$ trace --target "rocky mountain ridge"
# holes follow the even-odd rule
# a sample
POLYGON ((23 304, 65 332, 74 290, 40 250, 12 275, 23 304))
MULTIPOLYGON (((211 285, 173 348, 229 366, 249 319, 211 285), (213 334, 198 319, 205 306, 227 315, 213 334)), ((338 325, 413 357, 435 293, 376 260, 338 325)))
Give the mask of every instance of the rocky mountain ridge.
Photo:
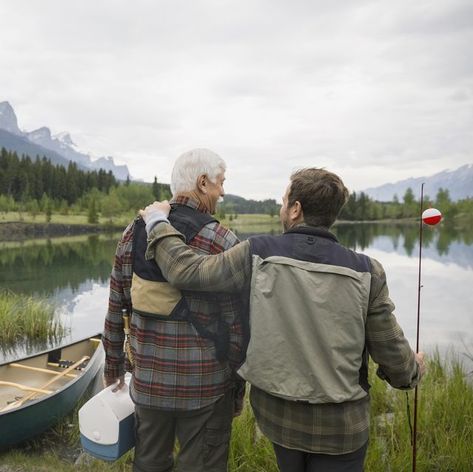
POLYGON ((396 194, 400 201, 408 188, 412 189, 416 198, 420 193, 421 184, 424 183, 424 194, 431 198, 435 198, 440 188, 448 189, 450 197, 453 201, 468 198, 473 198, 473 164, 467 164, 453 170, 445 170, 430 176, 407 179, 393 183, 389 183, 376 187, 369 188, 363 191, 366 194, 373 199, 379 201, 392 201, 396 194))
POLYGON ((67 166, 70 161, 76 162, 78 166, 84 170, 97 170, 102 169, 112 172, 118 180, 126 180, 130 173, 126 165, 117 165, 111 156, 94 159, 89 155, 80 151, 73 141, 69 133, 64 132, 53 135, 48 127, 44 126, 32 131, 21 131, 18 125, 18 120, 15 111, 8 101, 0 102, 0 147, 4 147, 10 151, 15 151, 20 154, 26 154, 33 158, 37 156, 45 156, 55 164, 63 165, 67 166))

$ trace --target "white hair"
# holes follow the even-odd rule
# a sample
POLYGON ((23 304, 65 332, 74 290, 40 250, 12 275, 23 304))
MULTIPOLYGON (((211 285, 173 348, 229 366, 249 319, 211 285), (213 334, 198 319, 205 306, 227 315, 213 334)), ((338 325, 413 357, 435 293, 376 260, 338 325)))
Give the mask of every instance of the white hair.
POLYGON ((203 148, 197 148, 184 153, 177 158, 172 171, 171 180, 171 189, 173 196, 183 192, 189 192, 196 189, 198 176, 205 174, 215 184, 216 178, 219 174, 224 174, 226 167, 224 160, 214 152, 203 148))

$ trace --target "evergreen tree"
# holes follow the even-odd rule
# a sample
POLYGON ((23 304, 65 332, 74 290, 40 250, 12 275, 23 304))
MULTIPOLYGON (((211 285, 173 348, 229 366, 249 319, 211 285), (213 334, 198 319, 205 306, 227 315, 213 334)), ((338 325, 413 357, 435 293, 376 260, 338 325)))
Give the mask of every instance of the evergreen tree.
POLYGON ((37 200, 35 199, 33 199, 29 201, 27 205, 27 209, 33 218, 34 220, 39 212, 39 205, 37 200))
POLYGON ((99 220, 99 216, 97 210, 96 200, 93 196, 90 200, 89 204, 88 213, 88 222, 91 224, 97 224, 99 220))
POLYGON ((404 204, 402 210, 402 215, 405 217, 412 217, 416 215, 417 209, 417 203, 415 199, 414 194, 411 188, 409 187, 406 191, 404 195, 403 200, 404 204))
POLYGON ((45 219, 48 224, 51 220, 52 214, 52 203, 51 199, 48 199, 46 204, 45 211, 45 219))
POLYGON ((155 199, 159 201, 160 199, 161 192, 160 191, 160 187, 157 180, 157 178, 155 175, 154 180, 154 181, 152 185, 152 192, 155 199))

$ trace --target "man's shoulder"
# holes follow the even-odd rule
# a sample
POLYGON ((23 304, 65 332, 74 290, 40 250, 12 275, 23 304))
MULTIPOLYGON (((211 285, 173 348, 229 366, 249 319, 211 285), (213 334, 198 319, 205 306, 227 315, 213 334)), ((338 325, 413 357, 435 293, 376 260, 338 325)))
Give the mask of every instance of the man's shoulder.
POLYGON ((133 242, 134 233, 136 224, 138 220, 138 218, 136 218, 136 219, 129 223, 125 229, 124 230, 120 239, 118 243, 117 250, 117 251, 126 249, 126 250, 130 249, 131 251, 131 246, 133 242))
POLYGON ((222 250, 226 250, 230 248, 239 243, 238 237, 228 228, 223 225, 218 221, 214 221, 207 224, 203 227, 199 233, 199 237, 203 237, 213 244, 220 246, 222 250))
POLYGON ((361 253, 342 245, 339 245, 345 250, 348 255, 347 259, 352 261, 353 267, 357 270, 362 270, 368 272, 372 272, 372 259, 368 255, 361 253))
POLYGON ((127 225, 122 234, 121 241, 127 242, 129 240, 133 238, 134 230, 136 224, 139 218, 136 218, 127 225))
POLYGON ((275 235, 267 234, 262 234, 254 235, 248 238, 249 244, 251 250, 253 254, 258 254, 264 257, 271 253, 272 248, 276 245, 276 246, 281 243, 284 244, 285 237, 287 237, 287 232, 282 234, 275 235))

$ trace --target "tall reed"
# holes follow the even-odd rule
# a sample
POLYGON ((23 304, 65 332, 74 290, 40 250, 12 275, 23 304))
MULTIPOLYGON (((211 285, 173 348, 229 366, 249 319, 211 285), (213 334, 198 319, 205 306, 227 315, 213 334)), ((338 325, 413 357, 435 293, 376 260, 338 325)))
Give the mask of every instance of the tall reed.
POLYGON ((4 347, 19 341, 36 342, 43 342, 52 339, 59 338, 65 334, 65 329, 55 315, 55 311, 54 306, 42 299, 20 294, 16 294, 8 291, 0 292, 0 341, 4 347))

